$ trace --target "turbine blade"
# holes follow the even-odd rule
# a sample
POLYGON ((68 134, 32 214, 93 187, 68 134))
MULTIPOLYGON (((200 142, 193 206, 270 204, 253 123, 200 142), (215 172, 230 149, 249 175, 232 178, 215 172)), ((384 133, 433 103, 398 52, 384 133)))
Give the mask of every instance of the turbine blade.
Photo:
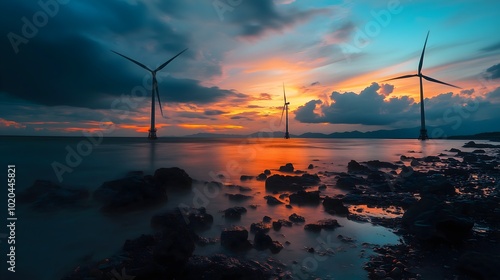
POLYGON ((286 103, 286 97, 284 84, 283 82, 283 86, 284 100, 285 105, 286 103))
POLYGON ((162 69, 168 64, 180 55, 187 50, 189 49, 187 48, 185 49, 167 61, 161 65, 155 70, 154 71, 156 72, 161 70, 162 69))
POLYGON ((112 52, 125 58, 129 60, 143 68, 151 72, 152 72, 152 70, 148 68, 148 67, 141 63, 135 60, 130 58, 115 51, 111 50, 112 52))
POLYGON ((424 54, 426 46, 426 45, 430 31, 428 31, 427 36, 425 41, 423 50, 421 56, 419 64, 418 72, 420 75, 423 66, 423 62, 424 54))
POLYGON ((393 78, 385 80, 382 81, 382 82, 394 80, 398 79, 402 79, 406 78, 415 77, 419 75, 417 74, 413 74, 411 75, 406 75, 393 78))
POLYGON ((451 84, 440 81, 424 75, 422 75, 423 78, 429 81, 442 84, 457 88, 461 89, 462 88, 451 84))
POLYGON ((280 126, 282 122, 283 116, 285 109, 285 105, 283 108, 281 117, 279 125, 280 126))
POLYGON ((163 113, 162 106, 159 93, 158 85, 157 81, 155 76, 153 81, 156 93, 157 96, 160 109, 160 110, 162 117, 164 117, 163 113))

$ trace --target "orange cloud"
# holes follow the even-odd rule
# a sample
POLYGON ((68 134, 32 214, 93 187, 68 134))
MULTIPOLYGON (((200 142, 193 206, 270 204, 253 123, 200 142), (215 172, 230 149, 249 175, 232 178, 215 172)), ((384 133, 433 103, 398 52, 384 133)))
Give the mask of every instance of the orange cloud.
POLYGON ((14 121, 10 121, 2 118, 0 118, 0 127, 20 128, 24 128, 26 127, 25 125, 14 121))

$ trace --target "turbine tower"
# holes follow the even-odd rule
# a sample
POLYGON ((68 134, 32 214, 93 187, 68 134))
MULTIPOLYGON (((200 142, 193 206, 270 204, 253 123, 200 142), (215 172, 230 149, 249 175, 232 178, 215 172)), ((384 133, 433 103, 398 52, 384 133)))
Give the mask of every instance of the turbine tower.
POLYGON ((168 64, 188 49, 187 48, 182 51, 167 61, 162 64, 154 70, 152 70, 143 64, 135 60, 128 57, 117 52, 112 50, 115 53, 131 61, 137 65, 151 72, 153 81, 152 86, 152 90, 151 113, 151 125, 149 130, 148 139, 153 140, 157 139, 155 124, 155 92, 158 99, 159 107, 163 118, 162 104, 161 106, 158 84, 156 77, 156 73, 164 68, 168 64))
POLYGON ((288 128, 288 106, 290 103, 286 101, 286 97, 284 83, 283 84, 284 102, 284 104, 280 121, 280 126, 283 118, 283 114, 286 110, 286 129, 284 138, 287 139, 289 139, 290 138, 288 128))
POLYGON ((420 100, 421 122, 421 127, 420 131, 419 140, 425 140, 429 139, 427 133, 425 122, 424 100, 423 93, 423 83, 422 79, 429 81, 446 85, 457 88, 461 88, 460 87, 437 80, 427 76, 423 75, 421 71, 422 69, 425 50, 428 37, 430 31, 428 31, 426 39, 424 45, 423 50, 421 55, 417 74, 400 76, 386 80, 385 81, 408 78, 413 77, 419 77, 420 83, 420 100))

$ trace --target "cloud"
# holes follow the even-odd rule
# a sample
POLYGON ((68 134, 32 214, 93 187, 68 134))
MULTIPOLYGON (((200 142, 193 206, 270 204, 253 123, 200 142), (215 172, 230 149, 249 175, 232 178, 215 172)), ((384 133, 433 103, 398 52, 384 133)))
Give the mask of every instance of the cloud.
POLYGON ((492 80, 495 79, 500 79, 500 63, 486 69, 485 73, 485 77, 492 80))
POLYGON ((272 98, 270 94, 266 93, 261 93, 257 99, 258 100, 272 100, 272 98))
POLYGON ((382 84, 381 86, 380 93, 386 96, 392 93, 394 89, 394 85, 386 84, 382 84))
POLYGON ((475 91, 474 89, 469 89, 467 90, 463 90, 459 93, 466 95, 470 95, 469 96, 473 94, 475 91))
POLYGON ((218 110, 205 110, 204 114, 210 116, 219 115, 226 114, 229 113, 224 111, 218 110))
POLYGON ((245 1, 240 5, 234 8, 234 11, 226 13, 228 16, 229 21, 239 29, 238 34, 243 37, 258 37, 264 34, 268 31, 281 31, 286 28, 294 25, 300 22, 305 21, 317 15, 327 13, 329 9, 311 9, 304 11, 296 11, 292 10, 284 12, 276 10, 276 3, 268 0, 254 0, 250 1, 245 1))
POLYGON ((178 112, 176 115, 179 117, 183 118, 194 119, 201 119, 214 120, 214 119, 207 116, 202 113, 194 112, 178 112))
POLYGON ((484 52, 490 52, 500 50, 500 42, 497 42, 497 43, 490 45, 481 49, 480 50, 484 52))

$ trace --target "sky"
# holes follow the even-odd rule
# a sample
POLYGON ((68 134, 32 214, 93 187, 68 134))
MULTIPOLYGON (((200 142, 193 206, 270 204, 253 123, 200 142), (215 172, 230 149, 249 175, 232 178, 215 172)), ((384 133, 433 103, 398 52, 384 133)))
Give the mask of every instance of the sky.
POLYGON ((280 124, 283 107, 283 84, 289 103, 290 133, 360 131, 418 127, 420 123, 419 77, 385 81, 398 76, 416 74, 425 39, 429 31, 422 71, 425 75, 461 88, 423 81, 427 126, 444 127, 458 134, 500 130, 500 32, 500 1, 488 0, 477 1, 345 0, 142 0, 42 0, 38 1, 0 1, 0 36, 0 135, 46 135, 81 136, 93 134, 146 137, 150 124, 151 100, 151 73, 110 51, 119 52, 154 69, 183 50, 189 49, 157 73, 163 117, 156 101, 156 125, 158 136, 180 136, 206 132, 243 135, 256 132, 284 131, 284 121, 280 124))

